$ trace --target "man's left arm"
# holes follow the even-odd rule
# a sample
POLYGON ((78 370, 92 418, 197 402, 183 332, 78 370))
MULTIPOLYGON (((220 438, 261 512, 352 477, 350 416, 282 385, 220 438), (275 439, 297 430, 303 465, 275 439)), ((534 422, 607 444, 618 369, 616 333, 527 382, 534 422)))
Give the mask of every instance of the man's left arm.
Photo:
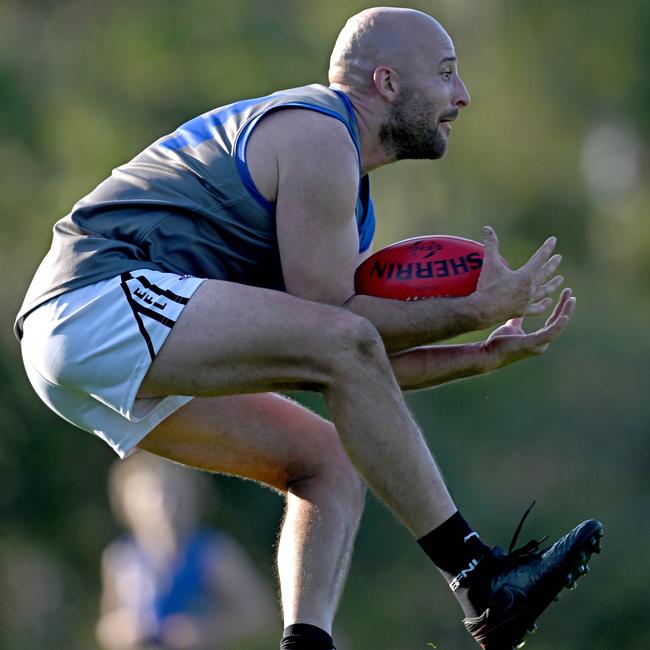
POLYGON ((555 339, 563 332, 575 308, 576 300, 572 295, 570 289, 565 289, 562 293, 555 309, 542 328, 532 333, 525 333, 522 328, 523 318, 512 319, 497 329, 484 341, 475 343, 421 347, 389 355, 397 381, 403 390, 421 389, 488 372, 532 356, 542 354, 555 339))

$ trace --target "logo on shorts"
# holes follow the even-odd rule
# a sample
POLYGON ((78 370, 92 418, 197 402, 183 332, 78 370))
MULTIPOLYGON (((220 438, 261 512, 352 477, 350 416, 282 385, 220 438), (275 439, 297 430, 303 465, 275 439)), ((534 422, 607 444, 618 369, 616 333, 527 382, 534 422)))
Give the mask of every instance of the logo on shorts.
POLYGON ((145 303, 161 310, 164 310, 168 303, 157 302, 149 293, 138 288, 136 288, 134 292, 133 292, 135 296, 139 298, 145 303))

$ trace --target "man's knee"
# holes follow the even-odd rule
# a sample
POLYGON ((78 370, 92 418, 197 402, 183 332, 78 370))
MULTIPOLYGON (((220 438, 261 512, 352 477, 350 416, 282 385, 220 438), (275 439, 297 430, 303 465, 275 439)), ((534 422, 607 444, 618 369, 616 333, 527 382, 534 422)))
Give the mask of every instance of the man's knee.
POLYGON ((338 313, 330 332, 329 358, 336 374, 348 373, 351 367, 360 366, 375 366, 388 364, 387 355, 380 335, 376 328, 368 319, 349 312, 338 313))
POLYGON ((294 465, 289 472, 287 478, 287 490, 299 494, 309 493, 313 497, 317 498, 320 502, 329 501, 338 506, 345 506, 353 512, 361 512, 365 501, 366 484, 351 461, 337 438, 327 445, 315 449, 308 462, 294 465))

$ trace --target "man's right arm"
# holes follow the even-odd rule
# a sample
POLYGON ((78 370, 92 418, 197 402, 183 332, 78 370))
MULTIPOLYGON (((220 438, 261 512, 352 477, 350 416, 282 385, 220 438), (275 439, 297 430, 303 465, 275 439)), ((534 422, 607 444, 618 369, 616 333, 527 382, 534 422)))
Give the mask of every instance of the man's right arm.
POLYGON ((410 302, 355 295, 354 272, 360 260, 355 214, 358 189, 358 162, 355 149, 345 126, 334 119, 306 110, 282 110, 262 120, 253 133, 248 150, 249 166, 257 187, 270 200, 276 201, 276 224, 287 293, 306 299, 345 307, 371 321, 379 331, 389 352, 404 350, 503 322, 511 318, 541 313, 552 304, 548 296, 563 281, 559 277, 548 281, 559 264, 560 256, 551 256, 556 241, 549 239, 523 267, 513 272, 499 257, 497 237, 490 228, 484 236, 485 258, 477 292, 465 298, 435 299, 410 302))

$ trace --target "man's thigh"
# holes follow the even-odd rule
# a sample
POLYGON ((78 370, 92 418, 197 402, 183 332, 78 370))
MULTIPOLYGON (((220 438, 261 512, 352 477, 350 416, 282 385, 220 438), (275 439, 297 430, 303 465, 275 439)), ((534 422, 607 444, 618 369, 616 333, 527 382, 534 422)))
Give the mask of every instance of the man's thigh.
POLYGON ((193 467, 253 479, 284 491, 292 481, 320 473, 326 464, 329 475, 336 476, 337 470, 343 475, 350 471, 351 464, 341 445, 334 425, 290 399, 271 393, 254 394, 204 398, 195 398, 158 425, 138 446, 143 449, 193 467))
POLYGON ((322 385, 327 379, 334 346, 340 345, 343 337, 363 319, 342 308, 308 301, 280 292, 223 281, 206 280, 195 292, 152 364, 140 388, 139 398, 175 394, 201 396, 210 396, 272 391, 322 385))

